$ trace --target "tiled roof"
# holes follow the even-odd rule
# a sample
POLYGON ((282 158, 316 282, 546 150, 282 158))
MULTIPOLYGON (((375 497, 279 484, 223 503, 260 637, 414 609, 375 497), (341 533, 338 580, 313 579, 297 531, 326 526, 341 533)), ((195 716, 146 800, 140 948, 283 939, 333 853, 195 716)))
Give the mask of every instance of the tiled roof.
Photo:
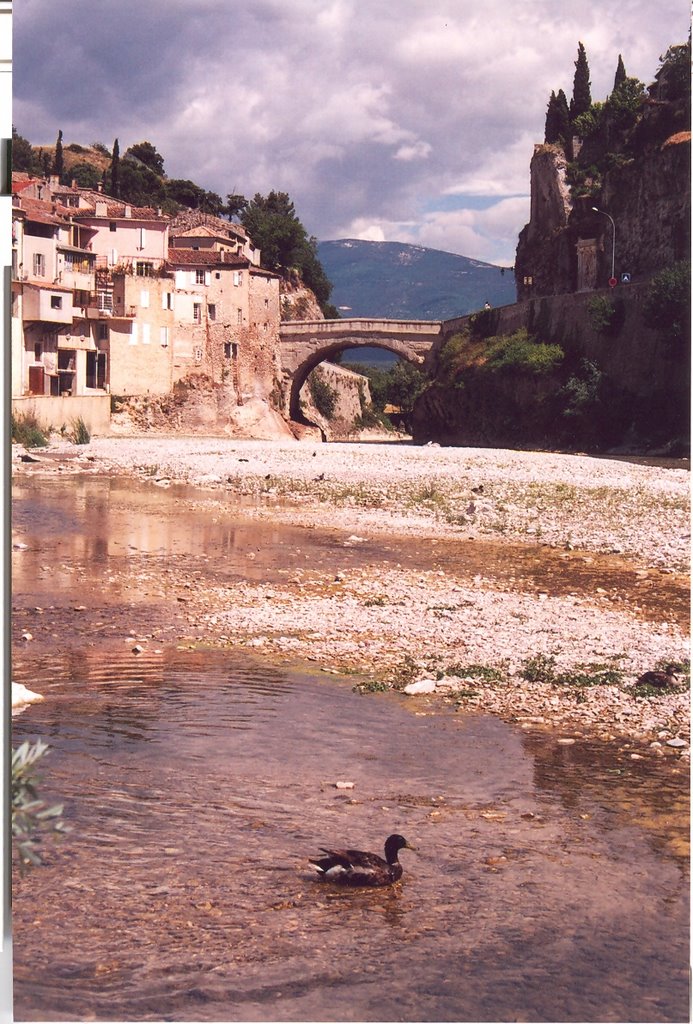
POLYGON ((22 211, 28 220, 38 223, 55 225, 65 223, 65 218, 69 217, 74 213, 73 209, 65 207, 58 203, 53 203, 28 197, 21 197, 21 205, 12 209, 22 211))
POLYGON ((246 267, 250 264, 247 258, 234 253, 224 252, 209 249, 199 250, 173 247, 169 248, 167 261, 170 266, 215 266, 220 265, 240 267, 246 267))
POLYGON ((178 235, 188 234, 193 236, 196 232, 192 229, 205 228, 204 235, 223 238, 236 237, 247 239, 247 234, 241 225, 197 210, 186 209, 181 211, 171 218, 171 235, 178 235))

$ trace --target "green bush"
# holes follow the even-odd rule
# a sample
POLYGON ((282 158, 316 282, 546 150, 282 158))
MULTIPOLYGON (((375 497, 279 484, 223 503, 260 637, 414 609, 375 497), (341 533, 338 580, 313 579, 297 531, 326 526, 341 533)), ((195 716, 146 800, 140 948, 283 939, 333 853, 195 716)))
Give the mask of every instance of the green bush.
POLYGON ((659 331, 672 347, 677 347, 682 343, 687 346, 690 337, 691 321, 690 306, 691 294, 690 261, 680 261, 654 275, 650 283, 643 305, 643 320, 646 325, 659 331))
POLYGON ((21 868, 41 865, 41 858, 38 850, 39 836, 42 831, 63 832, 67 830, 62 817, 63 805, 48 806, 38 797, 36 767, 38 763, 49 750, 48 746, 39 739, 32 745, 28 740, 12 751, 11 778, 12 838, 15 852, 21 868))
POLYGON ((34 414, 29 413, 19 416, 11 415, 11 439, 27 448, 45 447, 49 445, 48 436, 50 432, 49 428, 41 425, 34 414))
POLYGON ((560 364, 565 354, 559 345, 539 342, 524 329, 520 329, 512 335, 492 338, 486 356, 486 368, 492 370, 521 370, 538 375, 548 374, 560 364))
POLYGON ((313 403, 317 411, 328 420, 333 418, 338 398, 338 392, 332 388, 324 377, 319 369, 315 369, 311 373, 308 378, 309 389, 313 403))
POLYGON ((610 333, 616 323, 617 317, 617 308, 609 297, 602 295, 595 295, 588 300, 587 307, 589 322, 593 329, 599 333, 610 333))
POLYGON ((89 430, 82 417, 80 416, 74 421, 72 431, 70 437, 74 444, 83 445, 90 443, 91 439, 91 435, 89 430))

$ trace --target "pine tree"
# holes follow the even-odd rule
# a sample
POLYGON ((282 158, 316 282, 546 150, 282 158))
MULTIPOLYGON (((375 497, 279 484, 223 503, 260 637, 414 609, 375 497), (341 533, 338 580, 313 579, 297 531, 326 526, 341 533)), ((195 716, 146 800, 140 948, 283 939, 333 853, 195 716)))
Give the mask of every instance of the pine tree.
POLYGON ((619 54, 617 67, 614 80, 613 92, 617 91, 619 87, 623 84, 627 77, 625 68, 621 54, 619 54))
POLYGON ((120 163, 119 150, 119 142, 117 137, 113 145, 111 165, 110 166, 110 192, 113 197, 119 198, 119 167, 120 163))
POLYGON ((52 171, 54 175, 57 175, 59 179, 62 179, 64 168, 63 148, 62 143, 63 134, 62 130, 59 130, 55 149, 55 153, 52 171))
POLYGON ((589 69, 585 49, 581 41, 578 45, 578 56, 575 62, 575 71, 573 87, 573 94, 570 104, 569 111, 570 121, 574 123, 575 119, 590 109, 592 103, 590 90, 589 69))

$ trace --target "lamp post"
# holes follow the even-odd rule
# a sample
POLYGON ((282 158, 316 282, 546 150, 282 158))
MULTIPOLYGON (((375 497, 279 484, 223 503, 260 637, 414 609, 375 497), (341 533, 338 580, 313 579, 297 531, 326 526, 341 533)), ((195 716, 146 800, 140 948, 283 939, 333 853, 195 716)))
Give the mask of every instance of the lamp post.
POLYGON ((612 227, 612 254, 611 275, 611 279, 615 279, 615 224, 613 218, 608 213, 593 206, 592 210, 605 216, 610 220, 612 227))

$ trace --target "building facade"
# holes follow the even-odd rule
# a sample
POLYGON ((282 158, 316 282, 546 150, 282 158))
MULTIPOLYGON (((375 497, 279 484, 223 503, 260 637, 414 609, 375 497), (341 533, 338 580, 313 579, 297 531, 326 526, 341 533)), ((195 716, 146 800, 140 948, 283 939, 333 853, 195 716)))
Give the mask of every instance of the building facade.
POLYGON ((12 400, 107 398, 110 394, 125 397, 165 395, 185 376, 197 373, 230 390, 239 405, 251 397, 267 401, 278 379, 279 278, 259 268, 260 254, 240 226, 192 211, 172 221, 159 210, 136 207, 93 190, 61 186, 56 178, 40 180, 17 174, 13 180, 12 400))

